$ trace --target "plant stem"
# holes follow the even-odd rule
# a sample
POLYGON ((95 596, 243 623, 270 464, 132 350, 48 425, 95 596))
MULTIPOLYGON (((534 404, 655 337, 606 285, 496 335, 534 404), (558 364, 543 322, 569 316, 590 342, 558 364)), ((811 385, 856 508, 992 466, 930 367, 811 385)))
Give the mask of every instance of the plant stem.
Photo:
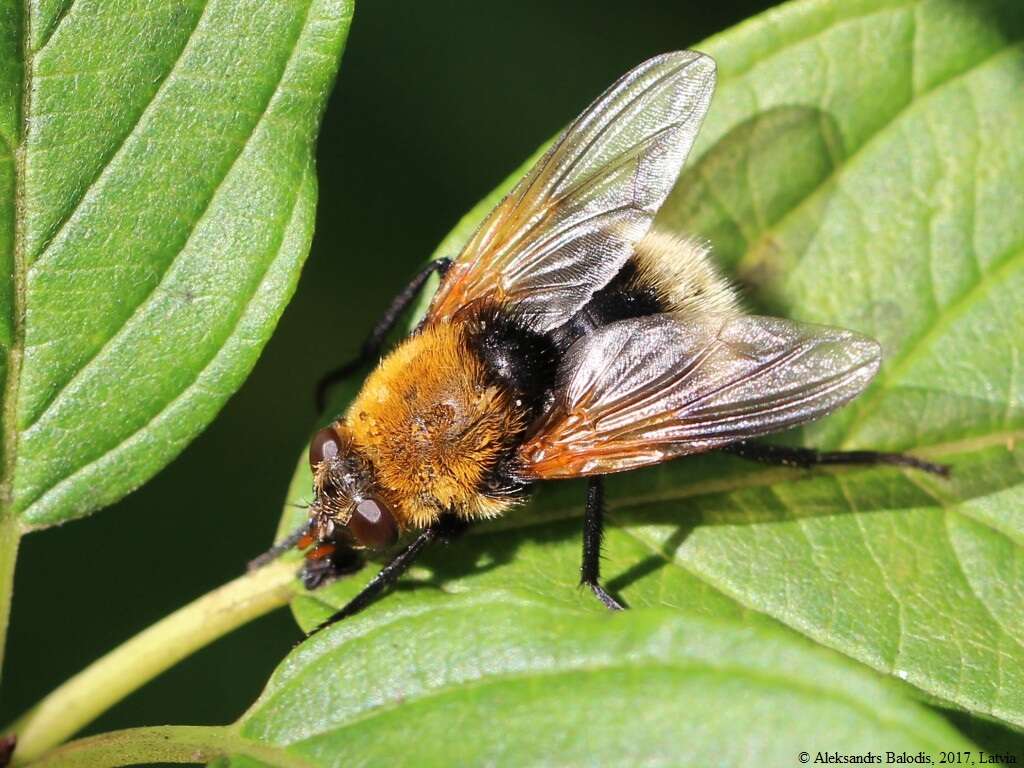
POLYGON ((295 591, 295 561, 280 560, 263 568, 252 571, 210 592, 154 624, 101 658, 54 690, 5 731, 18 734, 14 765, 20 765, 37 758, 78 731, 110 707, 195 651, 253 619, 286 604, 295 591))
POLYGON ((309 763, 278 748, 262 745, 239 736, 231 726, 162 726, 130 729, 101 734, 72 742, 47 753, 31 764, 31 768, 100 768, 157 763, 207 763, 218 758, 234 755, 243 755, 280 768, 309 768, 309 763))
POLYGON ((0 520, 0 667, 3 663, 9 618, 17 553, 21 536, 21 530, 11 514, 0 520))

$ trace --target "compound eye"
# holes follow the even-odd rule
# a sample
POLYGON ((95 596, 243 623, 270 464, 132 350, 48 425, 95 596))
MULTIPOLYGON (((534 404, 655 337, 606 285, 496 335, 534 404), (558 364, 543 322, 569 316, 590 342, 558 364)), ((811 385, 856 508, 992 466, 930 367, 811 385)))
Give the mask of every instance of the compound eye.
POLYGON ((313 437, 309 449, 309 459, 311 468, 315 469, 317 465, 326 460, 334 458, 341 452, 342 444, 337 432, 331 427, 320 429, 313 437))
POLYGON ((397 524, 391 512, 380 500, 371 497, 360 501, 356 506, 347 525, 349 531, 360 545, 372 549, 378 549, 390 546, 397 541, 399 532, 397 524))

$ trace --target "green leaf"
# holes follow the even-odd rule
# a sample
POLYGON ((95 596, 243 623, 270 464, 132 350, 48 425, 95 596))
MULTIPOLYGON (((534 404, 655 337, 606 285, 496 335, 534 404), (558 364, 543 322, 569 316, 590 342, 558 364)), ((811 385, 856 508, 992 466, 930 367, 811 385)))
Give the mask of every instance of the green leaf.
MULTIPOLYGON (((982 717, 1024 728, 1024 447, 1024 403, 1021 368, 1024 332, 1024 95, 1024 19, 1015 0, 865 0, 837 3, 806 0, 779 8, 699 45, 719 61, 719 87, 691 161, 658 219, 663 228, 708 237, 721 263, 737 277, 753 310, 858 329, 881 340, 886 359, 877 381, 859 401, 817 424, 778 439, 817 447, 907 450, 954 465, 951 481, 893 468, 804 472, 754 466, 722 456, 696 457, 609 479, 610 530, 603 565, 606 584, 635 607, 660 606, 759 631, 797 633, 908 684, 902 689, 982 717)), ((479 659, 482 645, 441 621, 419 636, 402 624, 405 606, 471 599, 486 627, 485 608, 512 590, 529 594, 547 609, 603 611, 593 598, 576 590, 582 484, 562 483, 541 488, 528 506, 500 521, 480 525, 461 542, 429 554, 401 591, 370 608, 377 647, 407 649, 425 664, 456 654, 479 659)), ((357 591, 370 575, 366 571, 295 601, 299 623, 308 628, 357 591)), ((438 252, 450 256, 515 176, 460 223, 438 252)), ((334 687, 359 689, 363 666, 340 660, 334 687)), ((309 499, 309 474, 301 462, 289 499, 309 499)), ((646 624, 648 613, 635 610, 614 624, 624 633, 646 624)), ((300 670, 306 658, 301 648, 281 670, 300 670)), ((636 707, 662 696, 621 694, 636 707)), ((281 528, 293 527, 303 513, 289 508, 281 528)), ((459 731, 466 738, 494 736, 485 728, 459 731)), ((267 720, 284 713, 257 706, 267 720)), ((444 675, 443 660, 430 673, 444 675)))
POLYGON ((316 193, 313 147, 320 116, 335 74, 351 15, 351 0, 145 0, 128 7, 98 0, 7 3, 0 12, 0 259, 6 279, 0 286, 0 340, 3 381, 3 515, 16 517, 24 529, 60 523, 107 505, 150 478, 202 430, 248 374, 292 292, 311 239, 316 193))
POLYGON ((557 608, 517 590, 482 594, 397 596, 388 609, 359 617, 305 643, 277 670, 260 699, 239 723, 241 737, 277 747, 317 765, 751 765, 798 765, 799 752, 883 753, 971 749, 970 745, 938 716, 906 700, 894 686, 836 655, 781 630, 684 616, 668 610, 637 610, 628 615, 607 615, 557 608))
POLYGON ((290 754, 285 749, 276 749, 239 737, 234 726, 157 726, 108 732, 74 741, 49 751, 44 755, 27 763, 35 768, 94 768, 101 766, 142 765, 177 763, 206 763, 215 768, 230 764, 238 768, 313 768, 313 764, 290 754))

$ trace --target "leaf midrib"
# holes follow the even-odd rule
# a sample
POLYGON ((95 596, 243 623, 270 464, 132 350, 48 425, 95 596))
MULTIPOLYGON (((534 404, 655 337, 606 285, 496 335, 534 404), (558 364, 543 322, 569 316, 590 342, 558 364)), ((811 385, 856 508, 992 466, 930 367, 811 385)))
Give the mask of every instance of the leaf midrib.
MULTIPOLYGON (((608 498, 608 512, 612 515, 649 506, 756 488, 769 488, 777 484, 810 477, 809 471, 795 468, 774 468, 749 471, 735 477, 718 480, 698 481, 672 487, 668 490, 608 498)), ((1024 430, 1012 430, 1004 432, 993 433, 925 446, 915 446, 915 454, 932 459, 940 459, 946 456, 959 455, 1024 440, 1024 430)), ((543 515, 517 524, 495 526, 487 532, 519 530, 579 516, 580 504, 557 505, 545 510, 543 515)), ((841 477, 857 473, 880 472, 897 473, 911 477, 916 470, 886 467, 880 468, 865 466, 856 467, 826 466, 814 469, 815 475, 841 477)), ((957 499, 948 503, 961 503, 963 499, 957 499)))
POLYGON ((26 267, 23 246, 26 220, 24 183, 26 164, 26 137, 28 130, 28 117, 31 113, 33 58, 31 43, 31 13, 30 0, 24 0, 21 4, 20 58, 22 63, 20 114, 15 122, 19 131, 17 147, 14 151, 14 240, 12 248, 12 298, 11 315, 12 331, 0 424, 3 439, 2 478, 0 482, 0 516, 12 515, 14 473, 18 449, 17 404, 24 349, 25 331, 25 287, 26 267))

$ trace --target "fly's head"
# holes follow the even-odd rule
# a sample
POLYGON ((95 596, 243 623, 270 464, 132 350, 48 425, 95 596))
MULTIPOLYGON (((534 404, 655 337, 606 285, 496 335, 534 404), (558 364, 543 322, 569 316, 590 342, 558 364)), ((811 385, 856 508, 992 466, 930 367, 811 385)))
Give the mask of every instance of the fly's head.
POLYGON ((310 511, 310 533, 318 543, 345 543, 358 549, 382 549, 393 545, 399 537, 399 526, 391 510, 375 486, 371 463, 354 447, 346 428, 339 422, 317 432, 310 444, 309 459, 313 476, 314 496, 310 511))

